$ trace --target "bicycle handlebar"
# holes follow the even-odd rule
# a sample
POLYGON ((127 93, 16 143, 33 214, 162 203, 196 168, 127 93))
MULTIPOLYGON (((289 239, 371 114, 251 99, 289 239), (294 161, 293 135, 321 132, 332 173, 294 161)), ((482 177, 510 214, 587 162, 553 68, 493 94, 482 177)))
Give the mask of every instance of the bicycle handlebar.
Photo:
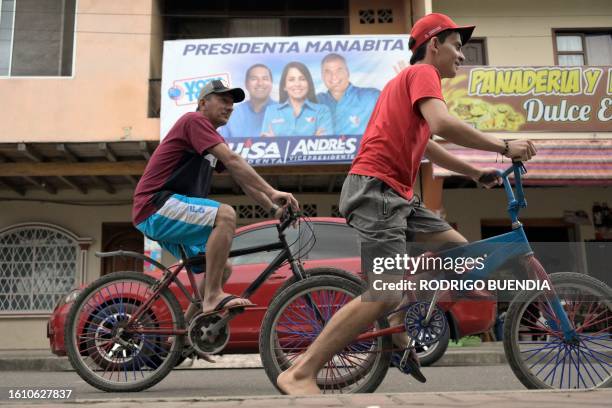
POLYGON ((518 213, 521 208, 525 208, 527 205, 524 194, 522 183, 522 175, 526 173, 527 171, 524 165, 521 161, 513 161, 513 165, 504 171, 498 170, 498 175, 502 178, 509 205, 508 208, 513 223, 518 221, 518 213), (516 195, 510 184, 509 179, 509 174, 514 174, 516 195))
POLYGON ((292 207, 288 205, 283 212, 281 216, 279 225, 278 226, 279 231, 283 231, 301 216, 301 212, 297 211, 298 212, 294 211, 292 207))

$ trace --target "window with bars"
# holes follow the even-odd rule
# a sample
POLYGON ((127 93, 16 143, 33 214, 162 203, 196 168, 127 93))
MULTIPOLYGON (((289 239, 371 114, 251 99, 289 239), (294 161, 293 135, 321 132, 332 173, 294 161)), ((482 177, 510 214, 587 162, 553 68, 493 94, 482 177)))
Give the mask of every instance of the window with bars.
POLYGON ((485 38, 472 38, 468 43, 462 46, 462 51, 465 57, 463 65, 487 65, 487 59, 486 42, 485 38))
POLYGON ((21 226, 0 233, 0 313, 7 312, 50 312, 60 298, 74 287, 77 270, 79 246, 76 240, 65 233, 50 227, 38 226, 21 226))
POLYGON ((562 66, 601 65, 612 65, 612 28, 607 30, 589 31, 577 31, 557 30, 555 33, 554 43, 556 63, 562 66))

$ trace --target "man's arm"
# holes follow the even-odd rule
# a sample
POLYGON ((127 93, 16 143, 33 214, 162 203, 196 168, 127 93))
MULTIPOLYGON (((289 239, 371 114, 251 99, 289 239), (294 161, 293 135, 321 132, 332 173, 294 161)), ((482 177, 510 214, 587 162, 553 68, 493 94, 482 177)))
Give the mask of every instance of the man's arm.
POLYGON ((496 169, 492 168, 478 168, 450 153, 436 142, 432 140, 429 140, 426 148, 425 155, 430 161, 442 167, 457 173, 465 175, 480 183, 486 187, 491 187, 497 184, 501 184, 502 181, 498 174, 496 169))
POLYGON ((425 156, 432 162, 444 168, 452 171, 461 174, 477 179, 480 177, 480 170, 469 163, 451 154, 436 142, 430 139, 426 147, 425 156))
POLYGON ((506 156, 514 159, 525 160, 529 160, 532 156, 536 154, 536 149, 532 142, 528 140, 517 140, 509 141, 507 152, 505 142, 492 136, 479 131, 450 114, 444 102, 436 98, 426 98, 419 102, 418 106, 422 115, 427 122, 432 133, 452 142, 466 147, 499 153, 503 153, 506 156))
POLYGON ((240 186, 246 194, 264 208, 269 210, 273 208, 274 204, 281 205, 289 204, 296 210, 300 209, 297 201, 292 194, 278 191, 273 188, 238 154, 229 149, 225 143, 220 143, 209 149, 209 152, 222 162, 233 178, 240 186))

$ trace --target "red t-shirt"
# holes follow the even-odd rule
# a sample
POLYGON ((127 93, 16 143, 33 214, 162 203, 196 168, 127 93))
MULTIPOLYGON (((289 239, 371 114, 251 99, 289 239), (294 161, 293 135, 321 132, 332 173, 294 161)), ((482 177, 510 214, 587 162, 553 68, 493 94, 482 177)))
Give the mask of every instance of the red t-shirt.
POLYGON ((384 87, 378 99, 361 142, 359 150, 352 164, 350 174, 354 174, 377 177, 409 201, 413 195, 413 187, 426 146, 431 134, 429 127, 418 108, 417 102, 425 98, 436 98, 444 101, 441 89, 441 78, 436 68, 427 64, 418 64, 403 70, 384 87))
MULTIPOLYGON (((161 190, 166 182, 180 166, 186 155, 192 152, 202 155, 209 149, 220 143, 226 142, 222 136, 218 134, 211 122, 199 112, 189 112, 182 116, 171 129, 152 155, 135 190, 133 201, 132 217, 134 225, 139 224, 158 210, 153 203, 153 196, 161 190)), ((217 160, 211 159, 213 168, 217 160)))

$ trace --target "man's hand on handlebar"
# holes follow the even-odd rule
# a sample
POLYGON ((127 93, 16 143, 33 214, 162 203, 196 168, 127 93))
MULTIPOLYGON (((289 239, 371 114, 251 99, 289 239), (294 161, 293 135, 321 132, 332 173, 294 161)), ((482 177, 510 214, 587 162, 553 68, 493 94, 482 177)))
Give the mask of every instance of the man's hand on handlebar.
POLYGON ((477 177, 474 178, 474 181, 486 188, 491 188, 497 185, 503 184, 503 180, 499 173, 498 169, 492 168, 484 168, 479 170, 480 172, 477 177))
POLYGON ((536 155, 537 151, 532 141, 528 140, 513 140, 508 142, 508 152, 504 155, 514 160, 527 161, 536 155))
POLYGON ((299 212, 299 204, 297 200, 291 193, 283 192, 276 190, 269 198, 276 204, 280 206, 275 213, 275 218, 280 219, 285 213, 286 209, 291 208, 295 212, 299 212))

